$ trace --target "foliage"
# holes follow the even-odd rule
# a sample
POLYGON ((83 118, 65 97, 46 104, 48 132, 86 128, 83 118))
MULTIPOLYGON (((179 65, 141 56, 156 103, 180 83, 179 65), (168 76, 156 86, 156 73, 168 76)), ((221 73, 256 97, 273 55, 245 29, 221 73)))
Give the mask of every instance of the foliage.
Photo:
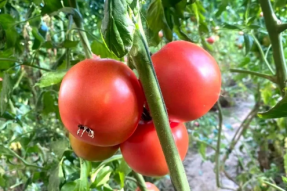
MULTIPOLYGON (((2 132, 0 136, 1 165, 0 170, 0 187, 4 190, 99 190, 107 191, 118 190, 134 190, 137 186, 129 168, 119 153, 103 162, 89 162, 81 160, 72 152, 68 139, 60 118, 57 104, 58 100, 59 83, 69 68, 85 58, 82 38, 79 32, 86 32, 93 53, 104 58, 111 58, 123 61, 132 46, 135 28, 134 21, 136 15, 140 15, 151 53, 155 53, 168 42, 181 39, 199 44, 211 53, 219 64, 222 74, 222 97, 228 97, 231 106, 238 99, 246 100, 250 95, 254 97, 254 107, 248 118, 240 123, 239 137, 244 137, 238 142, 229 140, 217 133, 220 128, 218 112, 211 112, 196 121, 187 123, 193 146, 202 156, 204 160, 215 161, 217 155, 206 156, 208 148, 216 149, 218 137, 222 139, 220 147, 220 155, 224 163, 232 151, 243 153, 238 156, 238 173, 232 180, 242 189, 266 191, 276 187, 287 188, 287 178, 287 139, 287 124, 285 107, 286 97, 281 91, 276 72, 276 64, 273 57, 275 44, 270 44, 273 40, 269 38, 265 23, 264 16, 260 16, 262 10, 259 2, 255 0, 215 1, 201 0, 153 0, 139 1, 143 9, 137 10, 135 5, 137 1, 133 0, 109 1, 114 3, 104 5, 105 0, 78 0, 78 6, 73 5, 67 0, 5 0, 0 2, 0 126, 2 132), (213 44, 208 44, 205 39, 211 36, 217 37, 213 44), (77 21, 84 23, 82 30, 76 25, 77 21), (238 71, 230 72, 230 69, 240 69, 246 72, 238 71), (112 15, 106 12, 113 8, 112 15), (163 32, 163 37, 158 36, 159 32, 163 32), (111 22, 115 28, 110 29, 111 22)), ((286 0, 270 1, 277 17, 283 23, 287 23, 286 0)), ((286 32, 282 33, 283 53, 287 56, 286 32)), ((219 170, 224 171, 226 166, 222 163, 219 170)))

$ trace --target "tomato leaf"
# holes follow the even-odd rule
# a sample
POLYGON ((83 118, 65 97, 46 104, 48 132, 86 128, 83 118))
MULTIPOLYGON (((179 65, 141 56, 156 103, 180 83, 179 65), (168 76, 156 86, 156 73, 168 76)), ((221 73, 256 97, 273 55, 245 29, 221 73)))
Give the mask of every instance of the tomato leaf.
POLYGON ((248 34, 244 33, 244 37, 245 49, 245 54, 246 56, 249 52, 253 44, 253 40, 251 36, 248 34))
POLYGON ((117 180, 121 186, 121 188, 123 188, 125 184, 125 178, 131 171, 130 167, 127 164, 124 159, 122 159, 119 166, 116 171, 117 175, 118 173, 118 178, 115 178, 115 180, 117 180))
POLYGON ((48 190, 53 191, 58 191, 60 190, 59 187, 64 178, 64 176, 62 168, 62 163, 60 163, 54 167, 51 171, 49 179, 48 190))
POLYGON ((62 6, 61 1, 57 0, 44 0, 44 5, 41 12, 42 15, 49 14, 58 10, 58 9, 62 8, 62 6))
POLYGON ((0 113, 1 115, 5 112, 8 102, 10 98, 10 96, 9 96, 11 92, 13 87, 12 84, 10 77, 8 73, 4 73, 2 89, 1 88, 0 101, 0 113))
POLYGON ((65 76, 66 72, 67 71, 56 71, 54 72, 48 72, 44 74, 40 80, 36 85, 37 85, 42 88, 45 87, 51 86, 56 84, 60 83, 64 76, 65 76))
POLYGON ((95 180, 91 186, 91 188, 96 187, 97 187, 101 186, 105 184, 109 181, 111 173, 113 172, 113 170, 110 166, 106 166, 102 168, 98 173, 95 180))
POLYGON ((217 12, 216 12, 215 16, 218 17, 222 14, 223 11, 225 11, 227 6, 228 6, 229 2, 229 0, 222 0, 217 12))
POLYGON ((59 45, 59 46, 63 48, 72 48, 76 47, 79 43, 79 41, 76 41, 66 40, 59 45))
POLYGON ((104 19, 103 20, 101 30, 103 37, 107 46, 114 54, 120 58, 127 54, 130 49, 131 49, 133 43, 133 39, 135 28, 135 27, 128 13, 128 6, 126 1, 124 0, 106 0, 105 3, 104 19))
POLYGON ((94 40, 91 45, 92 52, 97 55, 101 57, 102 58, 109 58, 118 59, 116 55, 115 55, 111 52, 109 50, 105 45, 104 43, 98 40, 94 40))
POLYGON ((8 0, 1 0, 0 3, 0 9, 4 7, 6 5, 7 1, 8 0))
POLYGON ((286 117, 287 115, 287 109, 286 111, 287 105, 287 96, 286 96, 281 100, 272 108, 266 112, 264 112, 258 113, 258 116, 265 119, 275 118, 286 117))

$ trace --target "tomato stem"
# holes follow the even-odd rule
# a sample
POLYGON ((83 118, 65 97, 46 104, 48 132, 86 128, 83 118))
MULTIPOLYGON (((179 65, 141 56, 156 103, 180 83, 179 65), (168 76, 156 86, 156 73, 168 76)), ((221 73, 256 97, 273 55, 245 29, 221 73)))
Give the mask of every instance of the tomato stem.
POLYGON ((276 16, 273 10, 270 0, 259 0, 260 3, 264 17, 265 22, 272 46, 273 52, 273 56, 276 68, 276 73, 278 85, 280 89, 281 95, 284 96, 285 94, 284 90, 286 78, 287 76, 285 58, 283 49, 281 32, 285 27, 286 29, 286 24, 283 24, 284 28, 276 16))
MULTIPOLYGON (((141 20, 139 15, 134 20, 136 27, 134 43, 130 53, 138 71, 139 75, 146 97, 150 111, 159 139, 170 173, 171 179, 173 183, 176 190, 181 191, 190 191, 189 185, 187 179, 184 168, 172 135, 165 106, 161 92, 155 72, 149 52, 145 36, 143 30, 141 20)), ((139 9, 139 2, 138 4, 138 11, 139 9)))
MULTIPOLYGON (((78 17, 73 17, 73 21, 74 19, 75 25, 81 30, 78 30, 79 36, 80 36, 80 40, 84 49, 86 58, 92 58, 92 53, 89 41, 85 32, 83 32, 84 30, 84 28, 82 24, 82 19, 76 18, 78 17)), ((77 1, 75 0, 69 0, 69 2, 70 6, 76 9, 78 9, 78 6, 77 1)), ((80 14, 79 10, 78 10, 79 14, 80 14)))
POLYGON ((132 173, 133 175, 137 181, 137 183, 141 191, 148 191, 146 186, 145 181, 142 175, 139 174, 133 171, 132 173))

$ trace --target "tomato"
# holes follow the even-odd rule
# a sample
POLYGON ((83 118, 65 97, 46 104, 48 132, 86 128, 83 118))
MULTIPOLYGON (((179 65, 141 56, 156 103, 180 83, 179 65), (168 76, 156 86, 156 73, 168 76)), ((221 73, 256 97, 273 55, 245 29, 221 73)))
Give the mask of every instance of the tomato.
POLYGON ((173 121, 188 121, 196 119, 204 115, 209 111, 219 98, 221 86, 221 76, 219 68, 215 60, 207 51, 195 44, 184 41, 175 41, 170 43, 169 43, 156 53, 152 55, 152 59, 156 73, 162 93, 170 119, 173 121))
POLYGON ((86 59, 73 66, 67 73, 62 81, 59 93, 59 109, 61 118, 64 125, 71 134, 81 140, 93 145, 100 146, 111 146, 118 145, 132 135, 136 128, 141 116, 143 108, 143 92, 137 78, 131 69, 121 62, 109 59, 86 59))
MULTIPOLYGON (((149 182, 147 182, 145 183, 148 191, 159 191, 159 189, 153 184, 149 182)), ((141 190, 138 186, 135 191, 141 191, 141 190)))
MULTIPOLYGON (((120 145, 120 147, 123 157, 127 163, 134 171, 146 176, 163 176, 169 173, 168 167, 158 138, 156 130, 152 121, 145 122, 141 120, 136 130, 134 133, 129 139, 120 145)), ((185 157, 188 149, 189 143, 189 137, 186 128, 183 123, 170 122, 170 125, 173 136, 181 158, 183 160, 185 157)))
POLYGON ((77 156, 83 159, 90 161, 102 161, 113 156, 118 149, 119 149, 119 145, 108 147, 101 147, 89 144, 80 140, 76 138, 71 134, 69 134, 70 143, 73 150, 77 156))
POLYGON ((206 40, 209 44, 213 44, 215 42, 215 38, 212 36, 206 39, 206 40))

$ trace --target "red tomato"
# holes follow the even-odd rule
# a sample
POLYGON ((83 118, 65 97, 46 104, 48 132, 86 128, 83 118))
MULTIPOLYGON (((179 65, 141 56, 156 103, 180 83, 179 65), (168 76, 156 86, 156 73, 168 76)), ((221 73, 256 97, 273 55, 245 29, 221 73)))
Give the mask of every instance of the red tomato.
MULTIPOLYGON (((148 191, 159 191, 159 189, 153 184, 149 182, 146 182, 146 186, 148 191)), ((135 191, 141 191, 141 190, 138 186, 135 191)))
POLYGON ((110 147, 101 147, 89 144, 80 140, 76 138, 71 134, 69 134, 70 143, 73 150, 77 156, 83 159, 90 161, 102 161, 113 156, 115 152, 119 149, 119 145, 114 146, 110 147))
POLYGON ((215 38, 212 36, 206 39, 206 40, 209 44, 213 44, 215 42, 215 38))
MULTIPOLYGON (((156 132, 154 125, 152 121, 146 122, 140 121, 137 129, 131 137, 126 141, 120 145, 120 147, 123 157, 127 163, 134 171, 146 176, 163 176, 169 173, 168 167, 156 132)), ((186 128, 183 123, 170 122, 172 133, 182 161, 185 157, 188 149, 189 143, 189 137, 186 128)))
POLYGON ((215 60, 207 51, 195 44, 184 41, 174 41, 166 45, 158 52, 152 55, 152 59, 156 73, 163 96, 169 116, 172 121, 190 121, 201 117, 209 111, 219 98, 221 86, 221 76, 219 68, 215 60))
POLYGON ((81 140, 93 145, 100 146, 112 146, 117 145, 123 142, 132 135, 136 128, 141 116, 143 107, 143 93, 138 80, 134 73, 125 65, 121 62, 109 59, 86 59, 73 66, 66 74, 62 82, 59 93, 59 109, 61 118, 65 126, 72 135, 81 140))

